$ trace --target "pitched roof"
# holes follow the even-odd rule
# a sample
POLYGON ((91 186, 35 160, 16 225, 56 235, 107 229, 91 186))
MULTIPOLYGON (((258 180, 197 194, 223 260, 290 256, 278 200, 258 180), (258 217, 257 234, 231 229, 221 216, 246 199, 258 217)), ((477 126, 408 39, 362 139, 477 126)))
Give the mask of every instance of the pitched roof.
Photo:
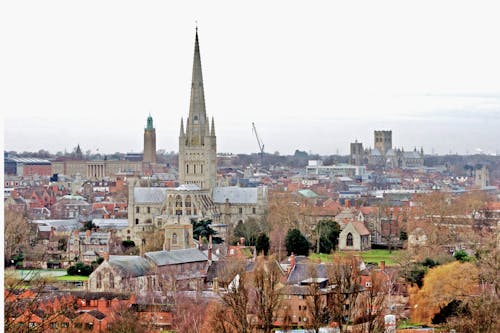
POLYGON ((351 222, 353 226, 360 235, 370 235, 370 233, 363 223, 359 221, 351 221, 350 224, 351 222))
POLYGON ((186 263, 204 261, 208 260, 207 256, 201 251, 195 248, 190 248, 188 249, 183 249, 167 251, 161 251, 149 252, 145 253, 145 257, 146 257, 153 261, 158 266, 170 265, 186 263))
POLYGON ((316 278, 327 278, 327 267, 324 263, 318 264, 305 262, 303 263, 296 263, 294 267, 290 273, 287 280, 287 284, 297 284, 307 279, 312 277, 312 273, 314 272, 316 278))
POLYGON ((166 196, 167 188, 154 188, 148 187, 142 188, 137 186, 134 190, 134 201, 137 203, 160 203, 165 200, 166 196))
POLYGON ((134 277, 145 275, 148 273, 151 268, 151 266, 148 261, 144 258, 140 256, 120 256, 110 255, 109 260, 109 265, 113 266, 125 273, 129 276, 134 277))
POLYGON ((256 204, 258 199, 258 188, 244 188, 235 186, 233 187, 217 187, 213 189, 212 198, 215 203, 225 203, 227 198, 230 203, 255 204, 256 204))

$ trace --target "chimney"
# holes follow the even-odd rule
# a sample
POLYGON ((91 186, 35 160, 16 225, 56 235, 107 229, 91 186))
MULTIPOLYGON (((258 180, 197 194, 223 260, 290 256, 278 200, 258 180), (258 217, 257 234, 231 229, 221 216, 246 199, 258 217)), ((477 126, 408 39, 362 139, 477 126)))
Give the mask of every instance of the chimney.
POLYGON ((380 261, 380 268, 381 270, 385 270, 385 261, 381 260, 383 261, 380 261))
POLYGON ((345 207, 348 208, 350 207, 350 203, 349 199, 346 199, 345 202, 345 207))
POLYGON ((208 247, 211 248, 212 248, 212 235, 209 235, 209 240, 208 247))
POLYGON ((246 238, 242 237, 240 239, 240 246, 245 246, 245 239, 246 238))

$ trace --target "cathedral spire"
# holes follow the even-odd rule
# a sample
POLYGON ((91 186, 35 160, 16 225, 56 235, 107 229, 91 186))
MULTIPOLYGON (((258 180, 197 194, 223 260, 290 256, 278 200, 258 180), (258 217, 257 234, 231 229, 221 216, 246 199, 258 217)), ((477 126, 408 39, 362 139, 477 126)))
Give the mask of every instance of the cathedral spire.
POLYGON ((198 35, 198 30, 196 27, 194 57, 193 62, 192 79, 191 94, 189 114, 189 119, 195 119, 194 116, 199 116, 196 118, 206 118, 205 104, 203 82, 200 53, 198 35))
POLYGON ((215 137, 215 130, 214 117, 212 117, 211 132, 211 136, 215 137))

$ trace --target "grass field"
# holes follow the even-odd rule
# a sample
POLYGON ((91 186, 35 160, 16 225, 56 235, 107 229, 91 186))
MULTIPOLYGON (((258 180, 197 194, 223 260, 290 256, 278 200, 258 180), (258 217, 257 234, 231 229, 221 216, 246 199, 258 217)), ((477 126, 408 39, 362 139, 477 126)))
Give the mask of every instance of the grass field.
POLYGON ((67 275, 63 276, 60 276, 55 279, 58 281, 86 281, 88 280, 88 276, 74 276, 67 275))
MULTIPOLYGON (((349 254, 353 255, 357 255, 361 256, 365 263, 375 263, 379 264, 381 261, 385 261, 386 265, 390 266, 391 265, 395 265, 394 258, 401 250, 393 250, 391 254, 389 251, 384 249, 371 249, 373 250, 359 252, 355 251, 345 252, 336 252, 342 256, 349 254)), ((315 260, 319 258, 322 262, 326 262, 331 261, 333 255, 329 254, 318 254, 314 253, 309 256, 310 259, 315 260)))

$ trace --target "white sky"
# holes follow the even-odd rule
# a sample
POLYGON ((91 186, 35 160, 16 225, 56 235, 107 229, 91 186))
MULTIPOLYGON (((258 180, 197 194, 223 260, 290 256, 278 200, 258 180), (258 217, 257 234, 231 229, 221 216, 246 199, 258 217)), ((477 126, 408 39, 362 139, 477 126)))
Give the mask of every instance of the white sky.
POLYGON ((47 149, 52 152, 69 150, 80 144, 83 151, 117 152, 142 151, 143 130, 149 112, 153 117, 157 135, 157 148, 177 152, 180 118, 188 115, 195 26, 198 20, 207 113, 215 118, 219 152, 258 152, 257 142, 250 129, 254 121, 268 152, 292 153, 296 148, 321 154, 348 153, 349 143, 357 139, 367 147, 373 146, 373 130, 393 129, 393 146, 409 148, 422 146, 427 153, 472 153, 477 149, 500 154, 500 9, 494 2, 462 1, 248 1, 114 1, 4 1, 0 8, 0 106, 4 116, 4 149, 17 151, 47 149))

